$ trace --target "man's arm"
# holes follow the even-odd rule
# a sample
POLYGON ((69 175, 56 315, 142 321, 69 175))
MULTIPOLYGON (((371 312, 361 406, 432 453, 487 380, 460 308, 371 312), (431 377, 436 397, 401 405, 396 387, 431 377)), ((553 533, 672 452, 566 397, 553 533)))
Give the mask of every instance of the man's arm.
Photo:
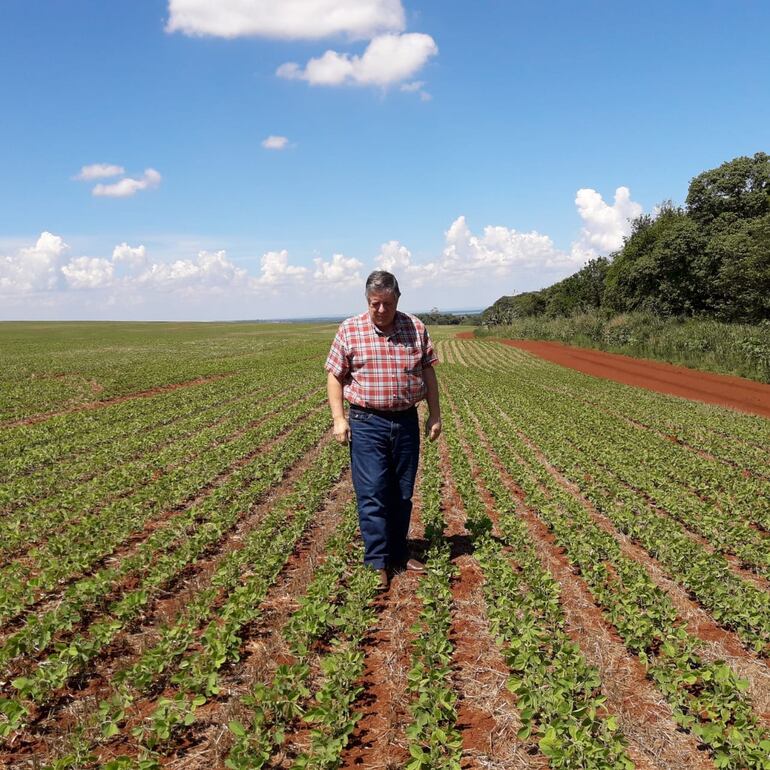
POLYGON ((339 443, 344 444, 348 443, 350 439, 350 427, 344 411, 343 394, 343 387, 342 383, 332 372, 328 372, 327 377, 327 392, 328 400, 331 410, 334 424, 333 429, 333 433, 335 438, 339 443))
POLYGON ((441 432, 441 421, 438 384, 435 369, 431 366, 423 368, 423 377, 427 390, 426 398, 429 410, 429 416, 425 426, 425 433, 430 441, 435 441, 439 436, 441 432))

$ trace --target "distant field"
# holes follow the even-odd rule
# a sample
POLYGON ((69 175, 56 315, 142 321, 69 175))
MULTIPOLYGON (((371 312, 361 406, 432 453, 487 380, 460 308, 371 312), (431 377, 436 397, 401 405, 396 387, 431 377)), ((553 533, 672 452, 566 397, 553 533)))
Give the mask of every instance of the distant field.
POLYGON ((411 537, 429 564, 426 575, 397 574, 387 595, 377 594, 375 575, 363 568, 346 450, 332 441, 322 365, 337 324, 5 324, 0 329, 0 766, 18 769, 291 768, 770 768, 770 421, 589 377, 492 341, 455 339, 458 327, 436 328, 445 429, 440 442, 423 446, 411 537))

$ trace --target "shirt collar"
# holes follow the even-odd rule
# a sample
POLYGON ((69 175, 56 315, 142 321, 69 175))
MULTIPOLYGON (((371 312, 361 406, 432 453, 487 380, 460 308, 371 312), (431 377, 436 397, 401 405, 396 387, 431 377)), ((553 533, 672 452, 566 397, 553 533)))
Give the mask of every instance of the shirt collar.
POLYGON ((397 335, 402 328, 406 317, 405 314, 397 310, 395 315, 393 327, 392 331, 388 334, 384 332, 378 327, 374 323, 371 318, 368 311, 364 313, 366 321, 371 329, 378 335, 388 338, 397 335))

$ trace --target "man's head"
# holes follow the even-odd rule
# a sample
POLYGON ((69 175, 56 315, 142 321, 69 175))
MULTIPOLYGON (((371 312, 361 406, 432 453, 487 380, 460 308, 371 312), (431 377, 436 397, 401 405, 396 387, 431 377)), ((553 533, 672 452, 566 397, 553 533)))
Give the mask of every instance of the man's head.
POLYGON ((366 282, 365 294, 367 299, 369 315, 372 321, 381 329, 385 331, 389 330, 394 321, 400 293, 397 280, 391 273, 381 270, 376 270, 369 275, 366 282))

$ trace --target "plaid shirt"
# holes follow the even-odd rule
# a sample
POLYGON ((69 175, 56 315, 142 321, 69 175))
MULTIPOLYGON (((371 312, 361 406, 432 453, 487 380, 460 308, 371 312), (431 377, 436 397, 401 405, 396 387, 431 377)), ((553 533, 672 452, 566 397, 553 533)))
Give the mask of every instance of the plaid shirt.
POLYGON ((340 325, 324 367, 343 383, 343 395, 349 403, 368 408, 399 411, 407 409, 426 397, 427 389, 422 376, 424 368, 433 366, 438 360, 426 328, 420 320, 397 310, 392 331, 388 336, 376 327, 367 312, 347 319, 340 325))

